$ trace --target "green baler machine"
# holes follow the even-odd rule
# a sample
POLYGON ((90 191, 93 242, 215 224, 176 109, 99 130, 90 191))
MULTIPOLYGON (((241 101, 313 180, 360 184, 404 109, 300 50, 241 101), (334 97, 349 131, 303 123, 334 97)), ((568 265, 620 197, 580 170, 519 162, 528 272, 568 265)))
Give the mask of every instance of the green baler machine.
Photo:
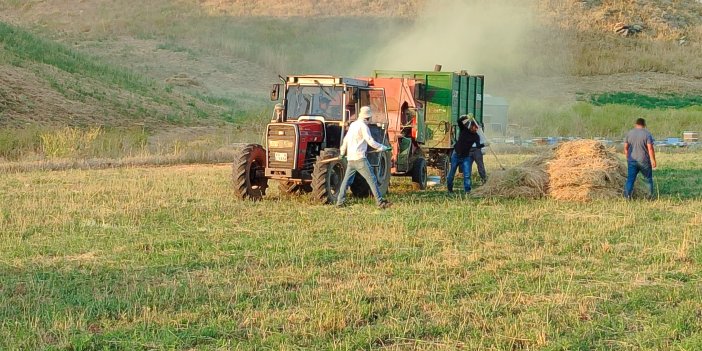
POLYGON ((443 175, 447 169, 449 157, 458 133, 457 121, 460 116, 471 114, 483 126, 483 103, 484 75, 469 75, 465 71, 457 72, 425 71, 401 71, 377 70, 372 73, 374 78, 410 78, 423 83, 423 92, 419 94, 419 99, 423 104, 425 112, 426 135, 422 148, 427 155, 428 165, 441 169, 443 175))

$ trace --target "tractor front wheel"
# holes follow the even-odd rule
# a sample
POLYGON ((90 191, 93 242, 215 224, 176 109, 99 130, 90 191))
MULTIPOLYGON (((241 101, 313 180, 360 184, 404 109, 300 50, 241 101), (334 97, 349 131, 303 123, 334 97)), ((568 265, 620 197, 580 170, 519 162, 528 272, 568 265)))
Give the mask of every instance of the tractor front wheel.
POLYGON ((268 180, 265 176, 266 153, 264 148, 260 145, 254 144, 249 144, 242 149, 237 155, 233 165, 232 179, 234 187, 235 194, 242 199, 248 199, 256 201, 262 199, 268 187, 268 180))
POLYGON ((345 169, 343 164, 340 160, 337 160, 324 163, 318 162, 314 165, 312 177, 312 194, 314 199, 324 204, 331 204, 335 203, 337 198, 344 175, 345 169))

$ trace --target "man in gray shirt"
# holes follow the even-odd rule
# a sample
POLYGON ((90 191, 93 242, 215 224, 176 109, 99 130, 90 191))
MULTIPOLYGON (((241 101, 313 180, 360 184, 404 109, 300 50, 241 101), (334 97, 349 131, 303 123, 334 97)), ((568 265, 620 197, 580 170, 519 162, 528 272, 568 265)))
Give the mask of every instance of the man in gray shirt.
POLYGON ((653 197, 654 192, 653 171, 657 166, 653 144, 653 138, 650 132, 646 128, 646 121, 642 118, 638 118, 635 123, 635 127, 628 132, 624 140, 624 150, 627 160, 628 171, 624 194, 627 199, 631 198, 637 176, 639 172, 643 175, 647 182, 649 187, 651 197, 653 197))

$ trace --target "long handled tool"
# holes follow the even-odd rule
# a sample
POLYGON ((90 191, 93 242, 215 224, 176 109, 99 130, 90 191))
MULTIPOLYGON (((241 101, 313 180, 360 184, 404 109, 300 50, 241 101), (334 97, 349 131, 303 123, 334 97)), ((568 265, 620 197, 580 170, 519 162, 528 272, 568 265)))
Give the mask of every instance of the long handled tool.
MULTIPOLYGON (((319 164, 326 164, 334 161, 338 161, 342 159, 339 155, 338 157, 331 158, 322 160, 323 161, 319 161, 319 164)), ((366 153, 377 153, 387 151, 383 149, 379 149, 377 150, 369 151, 366 153)))
POLYGON ((497 156, 497 155, 494 151, 490 145, 488 145, 488 147, 496 159, 501 170, 505 170, 505 168, 502 164, 497 156))
POLYGON ((331 158, 323 160, 318 162, 321 166, 321 164, 326 164, 334 161, 338 161, 341 160, 341 157, 333 157, 335 158, 331 158))
MULTIPOLYGON (((657 180, 657 177, 654 177, 655 189, 657 193, 656 196, 656 200, 660 200, 660 191, 657 180)), ((655 195, 651 194, 652 197, 655 195)), ((652 172, 652 176, 653 178, 653 174, 652 172)), ((652 171, 653 173, 653 168, 652 171)))
MULTIPOLYGON (((496 159, 501 170, 505 170, 505 168, 502 164, 494 151, 490 145, 488 145, 488 147, 496 159)), ((472 121, 472 122, 476 124, 481 128, 480 125, 475 118, 476 117, 470 117, 472 121)), ((479 133, 482 133, 481 129, 480 131, 479 129, 479 133)))

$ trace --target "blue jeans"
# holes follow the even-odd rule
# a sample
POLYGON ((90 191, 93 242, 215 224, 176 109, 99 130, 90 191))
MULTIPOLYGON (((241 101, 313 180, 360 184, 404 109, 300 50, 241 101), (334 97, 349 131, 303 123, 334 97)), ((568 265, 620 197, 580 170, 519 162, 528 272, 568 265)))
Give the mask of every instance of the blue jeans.
POLYGON ((340 186, 340 191, 337 198, 337 205, 343 205, 345 199, 348 186, 354 179, 356 173, 360 174, 366 181, 369 185, 371 191, 376 199, 376 203, 380 205, 383 200, 378 184, 377 178, 370 165, 367 159, 365 158, 358 160, 347 160, 347 166, 343 180, 340 186))
POLYGON ((472 158, 469 156, 460 156, 454 151, 451 156, 451 166, 446 179, 447 183, 447 188, 449 192, 453 192, 453 184, 455 175, 457 170, 459 166, 461 166, 463 175, 463 183, 464 189, 466 193, 471 191, 471 182, 472 162, 472 158))
POLYGON ((630 199, 632 196, 636 179, 639 172, 641 173, 646 180, 648 184, 651 197, 654 193, 654 188, 653 175, 652 168, 650 162, 641 162, 633 160, 628 160, 627 165, 627 179, 625 187, 624 196, 630 199))

